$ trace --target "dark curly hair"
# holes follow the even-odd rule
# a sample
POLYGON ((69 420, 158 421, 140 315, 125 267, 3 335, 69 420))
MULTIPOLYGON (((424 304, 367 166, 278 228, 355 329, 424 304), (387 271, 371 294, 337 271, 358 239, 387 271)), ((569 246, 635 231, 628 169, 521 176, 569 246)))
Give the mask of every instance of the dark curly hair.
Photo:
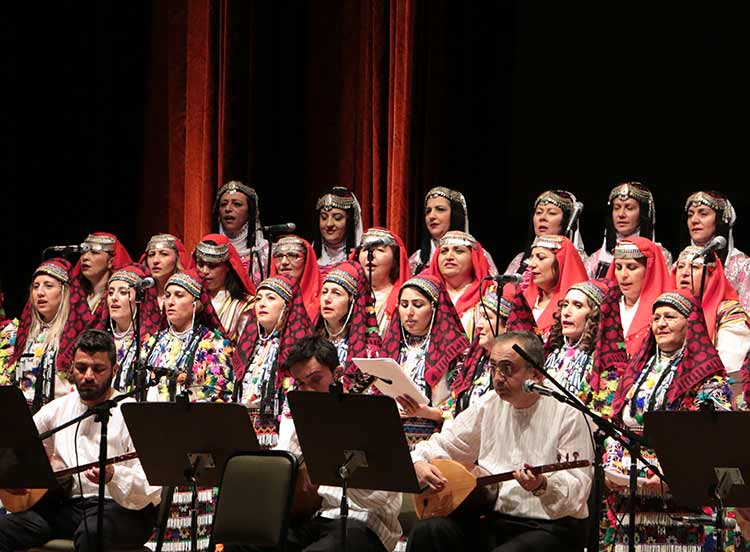
MULTIPOLYGON (((256 234, 255 224, 258 216, 258 210, 256 200, 239 189, 235 191, 243 194, 247 200, 248 206, 248 232, 246 245, 250 250, 255 246, 256 234)), ((220 208, 221 196, 217 196, 214 202, 212 213, 212 231, 215 233, 219 233, 220 208)))
MULTIPOLYGON (((345 245, 345 250, 347 254, 358 245, 355 233, 356 229, 356 221, 354 220, 355 212, 354 207, 347 209, 342 209, 346 215, 345 231, 344 235, 345 245)), ((315 224, 316 232, 316 238, 312 245, 318 260, 321 256, 323 240, 320 230, 320 208, 315 211, 317 216, 315 224)), ((330 194, 342 197, 352 197, 353 193, 346 188, 336 186, 323 195, 330 194)))
MULTIPOLYGON (((601 312, 599 308, 587 297, 587 304, 591 310, 586 319, 581 337, 578 346, 579 349, 587 353, 592 353, 598 336, 598 331, 601 312)), ((547 343, 547 350, 552 351, 562 346, 564 342, 564 337, 562 333, 562 329, 559 306, 562 301, 559 302, 557 311, 553 315, 554 320, 547 343)))

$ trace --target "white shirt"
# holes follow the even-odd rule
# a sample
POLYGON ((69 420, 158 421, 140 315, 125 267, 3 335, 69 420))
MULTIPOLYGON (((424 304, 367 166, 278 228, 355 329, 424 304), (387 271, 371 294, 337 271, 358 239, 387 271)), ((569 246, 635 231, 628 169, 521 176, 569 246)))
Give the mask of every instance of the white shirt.
MULTIPOLYGON (((417 444, 412 454, 412 461, 429 461, 436 458, 448 458, 468 466, 476 464, 493 474, 516 470, 528 463, 533 466, 556 463, 558 454, 564 458, 568 453, 572 462, 574 452, 578 452, 580 460, 593 458, 591 435, 582 414, 550 397, 542 396, 532 406, 522 409, 516 408, 491 391, 458 415, 450 425, 444 426, 442 431, 417 444)), ((514 479, 500 484, 495 511, 513 516, 540 519, 558 519, 569 516, 582 520, 588 516, 587 501, 591 487, 592 469, 588 467, 547 473, 547 490, 538 497, 523 489, 514 479)))
MULTIPOLYGON (((401 493, 350 488, 346 490, 349 503, 349 518, 358 520, 365 523, 378 537, 386 549, 392 551, 395 547, 402 533, 401 525, 398 519, 402 502, 402 497, 401 493)), ((293 420, 290 416, 282 415, 279 433, 279 441, 276 449, 287 450, 295 455, 298 459, 302 459, 302 453, 293 420)), ((342 494, 342 487, 320 486, 317 491, 322 500, 322 506, 319 514, 323 517, 331 519, 339 519, 342 494)))
MULTIPOLYGON (((92 416, 81 421, 76 435, 76 424, 57 432, 43 443, 48 454, 56 453, 69 468, 98 461, 101 426, 92 416), (76 461, 76 448, 79 457, 76 461)), ((160 500, 161 487, 149 485, 139 460, 133 459, 128 461, 114 464, 114 476, 105 488, 105 497, 112 499, 126 509, 139 510, 150 504, 158 504, 160 500)), ((40 433, 48 431, 84 413, 88 408, 80 399, 79 395, 76 391, 43 406, 33 418, 40 433)), ((107 434, 108 458, 122 455, 135 450, 121 411, 118 407, 111 410, 107 434)), ((84 497, 98 496, 98 485, 90 481, 81 473, 80 481, 82 485, 84 497)), ((72 497, 77 497, 81 495, 78 475, 73 475, 72 497)), ((136 402, 132 399, 126 399, 119 403, 136 402)), ((113 397, 120 393, 114 391, 113 397)))

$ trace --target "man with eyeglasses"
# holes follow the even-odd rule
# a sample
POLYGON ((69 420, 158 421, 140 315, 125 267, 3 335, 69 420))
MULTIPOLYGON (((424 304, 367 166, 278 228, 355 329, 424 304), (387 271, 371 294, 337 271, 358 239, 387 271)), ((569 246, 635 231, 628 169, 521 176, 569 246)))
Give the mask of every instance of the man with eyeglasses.
POLYGON ((511 331, 495 338, 489 359, 494 393, 488 393, 458 416, 438 434, 418 444, 411 455, 420 484, 436 491, 442 490, 448 482, 438 468, 428 462, 437 458, 448 458, 468 466, 477 465, 492 474, 514 471, 512 480, 501 483, 493 510, 482 516, 436 517, 419 521, 410 535, 407 551, 491 551, 496 552, 581 550, 585 532, 585 520, 588 516, 587 500, 592 482, 592 468, 579 468, 536 475, 530 470, 531 466, 557 463, 561 457, 588 459, 593 457, 590 432, 582 415, 576 410, 549 397, 523 391, 523 383, 528 379, 540 384, 544 377, 513 350, 512 346, 518 343, 538 365, 543 364, 544 352, 540 341, 534 333, 511 331))

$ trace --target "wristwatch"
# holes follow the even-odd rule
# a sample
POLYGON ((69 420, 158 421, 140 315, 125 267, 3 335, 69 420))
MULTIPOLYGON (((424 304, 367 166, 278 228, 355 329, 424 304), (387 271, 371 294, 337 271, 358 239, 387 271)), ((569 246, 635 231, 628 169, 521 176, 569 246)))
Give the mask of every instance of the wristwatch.
POLYGON ((546 477, 544 477, 543 482, 534 490, 532 492, 533 495, 538 497, 543 495, 546 493, 547 489, 547 483, 548 481, 546 477))

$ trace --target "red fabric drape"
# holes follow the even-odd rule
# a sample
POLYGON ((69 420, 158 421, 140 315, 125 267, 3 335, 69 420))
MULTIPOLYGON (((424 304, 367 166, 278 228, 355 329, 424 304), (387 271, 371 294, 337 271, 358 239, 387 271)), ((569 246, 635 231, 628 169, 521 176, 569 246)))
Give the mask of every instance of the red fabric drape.
MULTIPOLYGON (((142 237, 167 231, 181 237, 189 250, 210 230, 212 204, 216 188, 229 178, 251 180, 247 172, 254 166, 253 143, 263 139, 248 116, 254 90, 259 84, 252 57, 264 47, 253 40, 257 26, 270 24, 256 14, 258 5, 230 0, 171 0, 152 4, 153 23, 146 116, 146 144, 143 192, 148 201, 139 222, 142 237)), ((309 37, 297 68, 281 67, 277 71, 292 71, 306 66, 308 135, 306 139, 307 159, 289 159, 293 163, 305 163, 309 182, 289 184, 310 198, 333 184, 351 187, 362 203, 364 227, 385 225, 405 239, 410 251, 414 246, 410 217, 412 200, 410 158, 415 0, 365 0, 358 2, 339 0, 298 11, 307 21, 309 37)), ((255 183, 260 194, 276 191, 262 183, 255 183)), ((262 209, 269 209, 269 202, 261 197, 262 209)))

